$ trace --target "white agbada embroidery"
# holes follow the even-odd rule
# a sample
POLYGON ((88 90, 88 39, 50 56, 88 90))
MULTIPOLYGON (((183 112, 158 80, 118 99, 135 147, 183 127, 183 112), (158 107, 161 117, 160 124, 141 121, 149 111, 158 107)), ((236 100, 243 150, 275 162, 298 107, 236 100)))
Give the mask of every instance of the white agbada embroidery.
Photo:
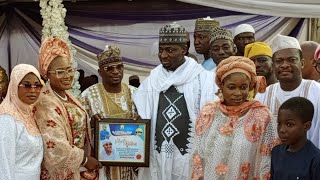
MULTIPOLYGON (((160 92, 167 90, 169 87, 174 86, 180 92, 184 94, 190 119, 192 123, 192 131, 191 136, 193 138, 194 130, 194 124, 197 116, 200 110, 207 102, 212 101, 219 98, 215 94, 218 89, 214 82, 215 73, 207 71, 199 64, 192 59, 185 56, 186 62, 179 67, 173 72, 167 71, 161 64, 152 70, 150 75, 140 86, 134 96, 134 102, 137 108, 139 115, 144 119, 151 119, 151 133, 151 141, 150 164, 150 168, 139 168, 138 180, 185 180, 190 179, 190 169, 191 165, 190 154, 181 155, 180 151, 175 145, 172 158, 168 158, 165 152, 158 153, 155 149, 155 130, 157 115, 159 96, 160 92)), ((190 148, 192 148, 192 138, 190 140, 190 148)))
POLYGON ((41 136, 34 136, 29 134, 26 128, 22 122, 15 120, 12 116, 8 115, 0 115, 0 180, 36 180, 40 179, 41 165, 43 158, 43 144, 41 136))
POLYGON ((281 89, 279 82, 269 86, 264 94, 257 94, 255 99, 260 101, 269 107, 276 121, 278 114, 278 109, 282 103, 290 98, 299 96, 300 97, 305 97, 313 103, 314 107, 314 116, 312 122, 312 126, 307 135, 308 139, 312 141, 319 149, 320 145, 320 84, 315 81, 311 80, 305 80, 303 79, 301 83, 295 90, 291 91, 285 91, 281 89))

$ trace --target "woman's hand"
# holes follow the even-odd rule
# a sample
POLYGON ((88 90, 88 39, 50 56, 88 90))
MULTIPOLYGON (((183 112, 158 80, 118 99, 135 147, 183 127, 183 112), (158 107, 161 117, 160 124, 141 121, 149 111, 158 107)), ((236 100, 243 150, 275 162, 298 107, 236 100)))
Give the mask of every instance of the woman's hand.
POLYGON ((92 157, 87 157, 88 159, 86 165, 85 163, 85 167, 89 170, 93 170, 98 169, 103 166, 101 164, 99 161, 92 157))
POLYGON ((95 127, 96 121, 100 121, 102 118, 103 117, 99 114, 94 114, 91 118, 90 125, 91 127, 95 127))
POLYGON ((133 114, 133 117, 132 117, 134 121, 138 120, 142 120, 141 119, 140 115, 137 114, 133 114))

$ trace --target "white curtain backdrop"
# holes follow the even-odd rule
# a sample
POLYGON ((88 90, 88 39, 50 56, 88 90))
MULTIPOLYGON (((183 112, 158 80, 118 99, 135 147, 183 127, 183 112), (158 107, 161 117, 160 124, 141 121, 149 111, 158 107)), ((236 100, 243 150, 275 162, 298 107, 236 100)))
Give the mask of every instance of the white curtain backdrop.
MULTIPOLYGON (((238 14, 216 9, 196 6, 208 11, 201 12, 194 17, 189 15, 195 12, 195 10, 179 10, 186 16, 175 20, 165 18, 169 14, 162 14, 151 16, 142 16, 147 12, 142 12, 140 19, 129 19, 136 14, 132 12, 125 16, 125 19, 117 19, 118 16, 113 17, 111 13, 103 17, 98 14, 84 14, 83 9, 79 12, 74 10, 70 7, 66 19, 66 23, 69 29, 70 36, 73 46, 77 51, 75 58, 78 63, 78 69, 84 69, 86 76, 94 74, 98 75, 97 70, 98 69, 96 55, 103 50, 106 44, 111 45, 116 45, 121 48, 121 53, 125 63, 125 70, 124 81, 128 83, 128 77, 134 74, 138 75, 142 80, 149 75, 150 70, 161 63, 157 56, 159 30, 163 25, 174 21, 186 28, 190 33, 191 46, 189 52, 197 56, 201 63, 203 57, 195 52, 193 44, 193 34, 196 17, 206 17, 212 10, 217 16, 210 16, 221 22, 220 25, 232 31, 238 24, 245 23, 251 24, 256 29, 256 40, 270 43, 276 34, 291 35, 295 37, 301 42, 307 40, 308 28, 308 19, 246 14, 238 14), (151 21, 149 18, 155 18, 151 21), (219 15, 219 12, 224 14, 219 15)), ((33 65, 37 67, 38 52, 40 44, 41 34, 41 17, 38 10, 34 10, 20 7, 12 10, 11 15, 0 14, 0 65, 5 68, 8 73, 16 64, 25 63, 33 65)))
POLYGON ((320 0, 177 0, 179 1, 189 3, 206 6, 229 10, 254 14, 267 15, 277 16, 307 18, 320 18, 320 0))

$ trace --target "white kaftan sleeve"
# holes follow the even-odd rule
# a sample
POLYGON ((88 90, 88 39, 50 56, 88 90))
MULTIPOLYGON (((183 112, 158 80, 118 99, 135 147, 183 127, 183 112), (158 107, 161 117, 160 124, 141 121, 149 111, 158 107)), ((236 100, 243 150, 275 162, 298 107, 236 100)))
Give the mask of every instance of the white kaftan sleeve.
POLYGON ((0 180, 15 180, 14 173, 16 171, 15 166, 16 150, 16 128, 15 121, 11 116, 7 115, 1 115, 0 118, 0 180))
MULTIPOLYGON (((319 118, 320 112, 320 95, 316 95, 319 97, 315 97, 313 98, 317 101, 313 101, 314 109, 314 116, 312 121, 312 125, 308 132, 307 133, 307 137, 316 147, 320 148, 320 116, 319 118)), ((309 98, 307 98, 310 100, 313 100, 309 98)), ((314 92, 315 94, 317 93, 315 92, 314 92)))
POLYGON ((153 109, 154 103, 157 102, 153 97, 154 92, 153 91, 150 84, 150 77, 149 77, 143 81, 135 92, 133 96, 133 100, 135 105, 137 109, 137 113, 139 114, 142 119, 151 119, 153 112, 154 114, 153 109))

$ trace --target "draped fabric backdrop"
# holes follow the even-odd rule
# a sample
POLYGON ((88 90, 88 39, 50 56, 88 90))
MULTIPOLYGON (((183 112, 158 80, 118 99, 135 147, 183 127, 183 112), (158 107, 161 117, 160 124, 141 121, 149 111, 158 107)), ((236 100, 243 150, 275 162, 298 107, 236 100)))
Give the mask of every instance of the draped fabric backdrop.
MULTIPOLYGON (((148 2, 123 2, 87 3, 83 2, 71 3, 65 3, 67 11, 66 24, 69 27, 70 39, 73 45, 77 49, 76 60, 78 61, 79 69, 83 69, 86 73, 86 75, 97 74, 97 65, 96 54, 102 51, 106 44, 119 46, 125 63, 125 75, 124 80, 127 82, 128 77, 133 74, 137 74, 143 79, 149 74, 150 70, 160 63, 157 56, 158 46, 158 31, 164 24, 175 22, 182 25, 190 32, 191 46, 189 51, 197 56, 202 61, 203 57, 195 53, 193 45, 193 36, 194 26, 196 18, 209 16, 218 20, 223 27, 232 30, 238 25, 244 23, 252 24, 256 31, 256 37, 258 41, 265 41, 268 43, 279 33, 296 37, 301 41, 307 40, 307 19, 301 18, 290 18, 284 17, 248 14, 177 2, 148 2)), ((1 7, 3 13, 0 13, 0 52, 1 66, 8 70, 12 69, 16 64, 23 63, 31 64, 37 66, 37 57, 41 36, 41 25, 42 19, 39 12, 40 10, 37 3, 29 3, 27 4, 12 4, 9 6, 1 7)))
POLYGON ((250 13, 254 14, 269 15, 290 17, 319 18, 320 16, 320 0, 178 0, 184 2, 201 5, 211 7, 224 9, 233 11, 250 13))

